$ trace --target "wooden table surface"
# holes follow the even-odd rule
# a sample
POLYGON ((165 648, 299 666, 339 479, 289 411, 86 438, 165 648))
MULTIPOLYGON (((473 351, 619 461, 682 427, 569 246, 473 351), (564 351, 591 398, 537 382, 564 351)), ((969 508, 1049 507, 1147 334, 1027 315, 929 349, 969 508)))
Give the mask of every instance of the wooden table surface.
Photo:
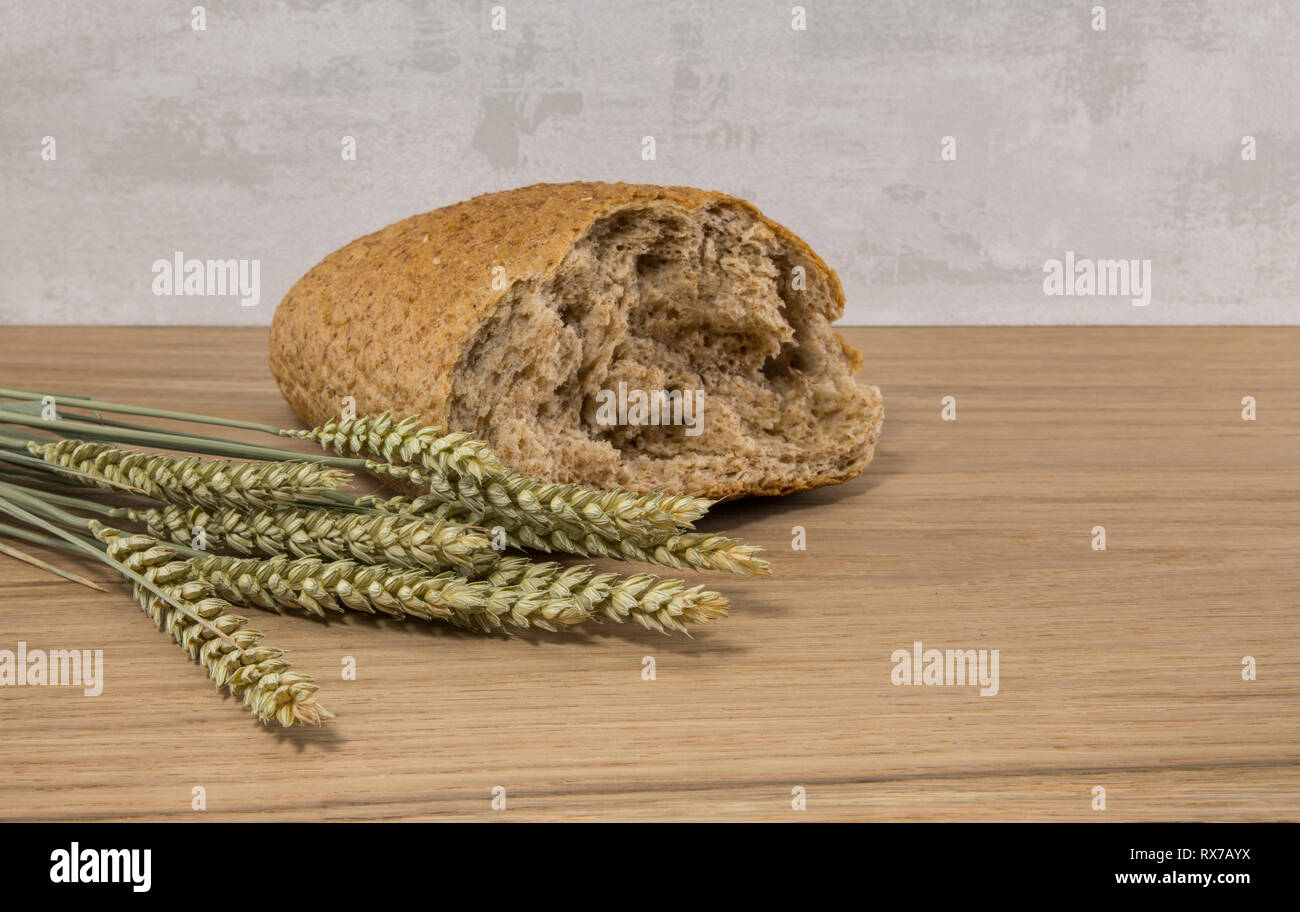
MULTIPOLYGON (((148 621, 108 569, 85 568, 112 591, 105 596, 0 556, 0 647, 103 649, 106 675, 102 696, 67 687, 0 687, 0 818, 62 820, 470 819, 1217 820, 1300 818, 1300 365, 1300 328, 910 328, 847 330, 849 340, 867 353, 863 379, 882 387, 887 415, 876 461, 858 481, 794 496, 724 505, 702 527, 732 530, 770 550, 776 575, 767 581, 708 575, 736 603, 732 615, 686 639, 605 624, 580 633, 488 639, 439 626, 350 616, 328 622, 245 610, 299 668, 314 673, 337 720, 320 730, 263 728, 148 621), (921 641, 925 648, 999 650, 999 692, 988 697, 967 686, 895 686, 893 653, 921 641), (940 420, 943 396, 956 397, 957 421, 940 420), (1257 420, 1242 420, 1242 397, 1256 397, 1257 420), (341 680, 343 657, 356 659, 356 681, 341 680), (794 526, 806 529, 807 550, 791 549, 794 526), (1106 550, 1093 550, 1094 526, 1105 526, 1106 550), (656 679, 642 680, 644 657, 655 658, 656 679), (505 788, 506 809, 493 810, 493 788, 505 788), (1254 657, 1256 680, 1242 680, 1246 656, 1254 657), (193 810, 194 788, 203 787, 207 809, 193 810), (795 789, 804 789, 806 811, 791 808, 795 789)), ((4 328, 0 333, 0 384, 93 394, 99 397, 295 426, 266 368, 264 330, 4 328)))

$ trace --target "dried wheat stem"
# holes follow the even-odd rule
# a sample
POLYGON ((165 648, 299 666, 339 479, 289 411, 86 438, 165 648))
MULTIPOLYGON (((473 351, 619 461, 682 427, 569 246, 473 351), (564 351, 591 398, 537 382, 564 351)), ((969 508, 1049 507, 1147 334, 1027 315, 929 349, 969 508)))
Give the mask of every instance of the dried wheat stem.
POLYGON ((430 496, 516 527, 581 537, 591 533, 615 542, 625 537, 674 532, 690 527, 713 503, 694 496, 662 493, 642 494, 618 490, 603 491, 567 484, 550 484, 505 469, 484 444, 461 433, 442 435, 437 427, 420 425, 415 418, 398 421, 389 414, 334 421, 310 430, 282 431, 285 435, 313 441, 344 456, 374 456, 390 463, 367 468, 422 486, 428 484, 430 496), (400 467, 401 463, 415 463, 423 472, 400 467))
POLYGON ((213 635, 233 644, 224 634, 201 617, 189 613, 189 607, 184 603, 175 600, 147 579, 69 529, 74 528, 93 535, 96 529, 101 527, 98 521, 85 519, 66 512, 16 486, 5 483, 0 485, 5 496, 0 496, 0 510, 52 534, 72 549, 86 553, 111 566, 134 584, 151 592, 154 596, 170 602, 172 608, 184 614, 188 614, 190 619, 213 635))
POLYGON ((107 547, 109 555, 187 606, 190 612, 221 632, 225 639, 216 636, 193 619, 135 583, 134 594, 159 629, 169 634, 193 659, 201 664, 218 687, 225 686, 242 699, 243 705, 265 723, 274 720, 285 726, 326 721, 334 715, 315 700, 318 688, 310 676, 293 670, 279 649, 261 644, 263 633, 246 627, 244 618, 226 612, 230 602, 216 596, 212 584, 203 579, 173 549, 146 535, 126 535, 92 520, 91 530, 107 547))
POLYGON ((172 504, 161 509, 121 510, 123 517, 145 524, 153 535, 185 544, 191 543, 195 528, 203 528, 206 539, 203 550, 226 548, 242 554, 288 555, 339 560, 351 559, 366 564, 391 564, 408 568, 445 569, 455 567, 470 572, 489 565, 499 556, 485 535, 439 518, 343 513, 325 508, 307 509, 283 506, 251 511, 226 508, 217 510, 172 504))
POLYGON ((290 503, 297 496, 313 496, 338 487, 348 478, 346 472, 312 463, 231 463, 225 460, 148 454, 120 449, 112 445, 70 439, 43 445, 33 442, 28 445, 29 451, 52 465, 65 467, 113 484, 128 484, 159 500, 176 501, 209 507, 228 506, 262 508, 278 503, 290 503))
MULTIPOLYGON (((100 592, 107 592, 107 590, 94 581, 74 572, 66 570, 10 545, 0 542, 0 553, 50 573, 56 576, 100 592)), ((61 548, 68 548, 67 543, 60 540, 37 536, 21 528, 0 524, 0 535, 4 535, 32 540, 39 544, 61 548)))

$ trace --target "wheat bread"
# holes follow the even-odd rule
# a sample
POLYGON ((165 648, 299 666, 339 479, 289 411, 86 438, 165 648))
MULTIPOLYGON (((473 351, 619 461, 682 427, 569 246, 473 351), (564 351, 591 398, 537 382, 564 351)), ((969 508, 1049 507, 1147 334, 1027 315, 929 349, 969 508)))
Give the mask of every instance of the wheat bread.
POLYGON ((311 426, 337 416, 350 395, 359 414, 390 411, 479 436, 510 468, 551 481, 642 490, 672 489, 719 497, 786 493, 854 478, 870 463, 884 414, 879 389, 854 381, 862 359, 830 326, 844 311, 839 277, 802 240, 740 199, 692 188, 600 183, 538 184, 489 194, 397 222, 331 253, 295 284, 274 314, 270 342, 270 367, 292 409, 311 426), (609 425, 601 422, 600 406, 621 381, 630 390, 704 390, 697 437, 677 425, 609 425))

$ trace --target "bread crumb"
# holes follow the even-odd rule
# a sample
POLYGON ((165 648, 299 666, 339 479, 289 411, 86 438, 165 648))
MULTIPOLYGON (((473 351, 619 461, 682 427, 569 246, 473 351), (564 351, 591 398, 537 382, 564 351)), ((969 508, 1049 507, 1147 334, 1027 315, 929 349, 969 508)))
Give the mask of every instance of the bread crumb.
POLYGON ((339 392, 365 391, 367 410, 388 408, 483 438, 504 463, 524 475, 603 488, 698 491, 710 497, 786 493, 852 479, 872 461, 883 415, 880 392, 852 378, 862 358, 835 334, 831 321, 844 310, 838 282, 802 242, 726 196, 687 189, 608 185, 542 185, 483 197, 410 219, 358 240, 319 263, 281 303, 271 337, 271 367, 295 410, 313 425, 336 413, 339 392), (682 424, 686 423, 685 390, 705 389, 701 437, 688 437, 677 427, 626 422, 606 426, 594 413, 594 393, 624 384, 643 393, 683 391, 682 424), (410 254, 408 226, 450 248, 457 268, 443 271, 440 253, 410 254), (798 264, 808 272, 808 289, 797 295, 781 273, 798 264), (418 347, 393 337, 404 326, 420 326, 418 347), (494 268, 507 280, 505 289, 484 287, 494 268), (395 305, 378 320, 375 302, 395 305))

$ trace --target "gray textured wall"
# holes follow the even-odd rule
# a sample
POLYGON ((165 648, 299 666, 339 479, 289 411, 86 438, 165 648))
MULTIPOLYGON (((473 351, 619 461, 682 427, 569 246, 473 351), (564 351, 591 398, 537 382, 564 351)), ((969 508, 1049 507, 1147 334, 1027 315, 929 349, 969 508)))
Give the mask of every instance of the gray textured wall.
POLYGON ((0 9, 0 323, 265 323, 290 284, 328 251, 393 220, 479 193, 546 180, 592 179, 691 184, 743 195, 805 237, 841 273, 850 301, 845 323, 1295 323, 1300 309, 1300 29, 1294 4, 1253 2, 806 2, 807 31, 792 30, 791 2, 446 2, 352 0, 206 4, 206 31, 191 29, 191 2, 6 2, 0 9), (157 297, 151 265, 179 250, 198 258, 259 258, 262 302, 245 308, 233 297, 157 297), (1070 251, 1081 257, 1151 260, 1151 304, 1135 308, 1128 297, 1054 297, 1043 294, 1044 262, 1070 251), (341 137, 357 140, 357 161, 341 160, 341 137), (506 9, 506 30, 491 29, 492 6, 506 9), (656 137, 656 160, 641 159, 644 135, 656 137), (945 135, 956 140, 956 161, 940 159, 945 135), (1106 6, 1106 30, 1091 28, 1096 5, 1106 6), (55 137, 56 161, 41 158, 45 136, 55 137), (1256 160, 1243 159, 1244 136, 1255 136, 1256 160))

